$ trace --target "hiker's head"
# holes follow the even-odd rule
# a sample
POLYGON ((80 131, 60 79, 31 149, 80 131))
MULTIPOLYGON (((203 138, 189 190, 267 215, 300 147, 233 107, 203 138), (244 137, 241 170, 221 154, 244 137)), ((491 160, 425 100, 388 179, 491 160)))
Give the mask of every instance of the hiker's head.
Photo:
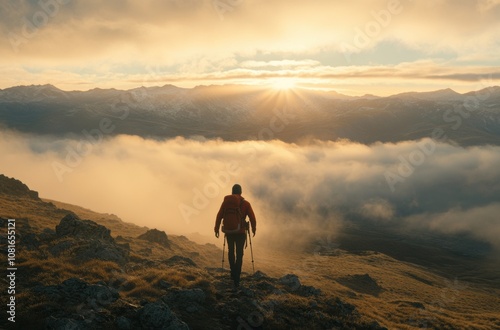
POLYGON ((235 184, 234 186, 233 184, 232 190, 232 194, 237 194, 241 195, 242 191, 242 189, 240 185, 239 184, 235 184))

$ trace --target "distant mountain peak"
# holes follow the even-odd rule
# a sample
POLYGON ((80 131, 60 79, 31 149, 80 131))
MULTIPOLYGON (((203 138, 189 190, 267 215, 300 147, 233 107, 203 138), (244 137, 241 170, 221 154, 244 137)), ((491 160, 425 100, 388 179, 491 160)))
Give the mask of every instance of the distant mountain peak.
POLYGON ((365 94, 359 98, 370 99, 376 99, 380 98, 379 96, 372 94, 365 94))
POLYGON ((437 90, 433 92, 429 92, 429 93, 440 94, 446 94, 461 95, 461 94, 457 92, 450 88, 445 88, 447 89, 443 89, 437 90))
POLYGON ((64 98, 67 97, 66 92, 63 91, 51 84, 45 84, 43 85, 24 85, 7 88, 3 90, 0 90, 0 96, 3 100, 7 101, 22 102, 26 102, 39 101, 47 99, 54 99, 62 97, 64 98))
POLYGON ((39 90, 49 90, 62 91, 55 86, 51 84, 39 84, 37 85, 34 84, 30 85, 24 85, 13 87, 12 88, 22 89, 39 90))
POLYGON ((465 96, 450 88, 447 88, 438 90, 426 92, 408 92, 397 94, 390 97, 405 98, 412 98, 424 100, 437 101, 447 101, 460 100, 465 96))
POLYGON ((40 87, 45 89, 49 89, 53 90, 62 91, 62 90, 51 84, 45 84, 43 85, 37 85, 40 87))

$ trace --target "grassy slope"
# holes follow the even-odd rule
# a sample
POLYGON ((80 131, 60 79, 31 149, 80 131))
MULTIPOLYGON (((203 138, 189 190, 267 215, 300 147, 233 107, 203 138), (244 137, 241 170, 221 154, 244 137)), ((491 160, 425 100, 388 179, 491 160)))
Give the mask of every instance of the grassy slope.
MULTIPOLYGON (((411 329, 427 326, 442 328, 453 326, 457 328, 488 329, 500 325, 498 314, 500 307, 500 290, 469 283, 453 281, 453 274, 449 274, 448 278, 436 274, 423 267, 398 261, 383 254, 371 253, 356 255, 339 251, 335 256, 321 256, 312 254, 270 251, 253 247, 257 268, 277 278, 291 272, 299 275, 303 284, 312 285, 355 305, 362 314, 390 328, 411 329), (370 281, 365 281, 364 274, 369 274, 370 281)), ((141 299, 157 299, 164 293, 159 287, 162 280, 181 287, 211 287, 209 280, 215 278, 203 268, 219 264, 221 250, 212 245, 198 245, 181 236, 169 236, 173 247, 169 249, 133 238, 145 232, 147 228, 126 223, 113 215, 96 213, 90 210, 59 202, 37 200, 0 195, 0 216, 9 218, 28 219, 32 230, 39 232, 46 228, 54 228, 69 209, 84 219, 89 219, 110 228, 114 237, 121 236, 131 245, 132 260, 163 260, 177 254, 191 258, 202 268, 187 267, 131 268, 125 271, 112 262, 97 261, 78 263, 73 260, 58 258, 39 259, 34 252, 24 252, 19 256, 25 276, 20 279, 28 286, 34 281, 45 284, 56 284, 67 278, 76 276, 91 282, 100 280, 107 281, 124 279, 128 286, 121 291, 123 297, 134 303, 139 303, 141 299)), ((243 270, 250 272, 252 267, 247 249, 243 270)))
POLYGON ((340 251, 336 256, 323 256, 300 253, 285 253, 275 252, 272 256, 256 251, 259 261, 258 268, 276 275, 285 272, 293 272, 300 276, 304 283, 320 288, 324 291, 338 296, 355 305, 361 313, 377 321, 390 329, 416 329, 406 324, 411 320, 415 320, 417 327, 433 327, 444 328, 448 325, 452 325, 456 328, 489 329, 500 326, 500 317, 497 312, 500 308, 500 290, 455 280, 452 273, 448 278, 438 275, 426 268, 409 263, 402 262, 380 253, 368 253, 364 255, 354 255, 340 251), (352 276, 368 274, 375 283, 364 281, 362 276, 352 276))

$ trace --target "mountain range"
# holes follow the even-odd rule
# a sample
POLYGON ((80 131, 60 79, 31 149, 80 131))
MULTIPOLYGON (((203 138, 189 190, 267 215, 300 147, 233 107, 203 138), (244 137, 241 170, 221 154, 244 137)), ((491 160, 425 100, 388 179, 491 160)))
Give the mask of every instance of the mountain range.
POLYGON ((437 136, 441 139, 464 146, 481 145, 500 145, 500 87, 496 86, 461 94, 449 89, 420 93, 412 92, 383 97, 368 95, 354 97, 332 92, 307 90, 303 89, 274 90, 253 86, 236 85, 222 86, 200 86, 189 89, 168 85, 160 87, 142 87, 128 90, 106 89, 94 89, 87 91, 63 91, 51 85, 33 85, 7 88, 0 91, 0 125, 23 132, 48 135, 81 137, 85 132, 102 131, 103 135, 126 134, 161 139, 179 136, 188 137, 219 138, 230 141, 278 139, 287 142, 306 142, 313 139, 326 140, 348 139, 354 142, 369 144, 380 142, 397 142, 437 136))

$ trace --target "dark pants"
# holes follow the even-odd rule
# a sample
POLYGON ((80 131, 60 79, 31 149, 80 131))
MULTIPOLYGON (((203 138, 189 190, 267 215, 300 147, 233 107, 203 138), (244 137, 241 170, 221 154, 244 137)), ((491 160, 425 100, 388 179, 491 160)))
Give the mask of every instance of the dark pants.
POLYGON ((231 272, 231 277, 233 280, 235 285, 238 286, 239 284, 241 272, 244 251, 244 247, 246 239, 246 234, 244 233, 242 234, 228 234, 226 235, 228 246, 228 258, 230 266, 231 272), (235 254, 235 246, 236 248, 236 257, 235 254))

